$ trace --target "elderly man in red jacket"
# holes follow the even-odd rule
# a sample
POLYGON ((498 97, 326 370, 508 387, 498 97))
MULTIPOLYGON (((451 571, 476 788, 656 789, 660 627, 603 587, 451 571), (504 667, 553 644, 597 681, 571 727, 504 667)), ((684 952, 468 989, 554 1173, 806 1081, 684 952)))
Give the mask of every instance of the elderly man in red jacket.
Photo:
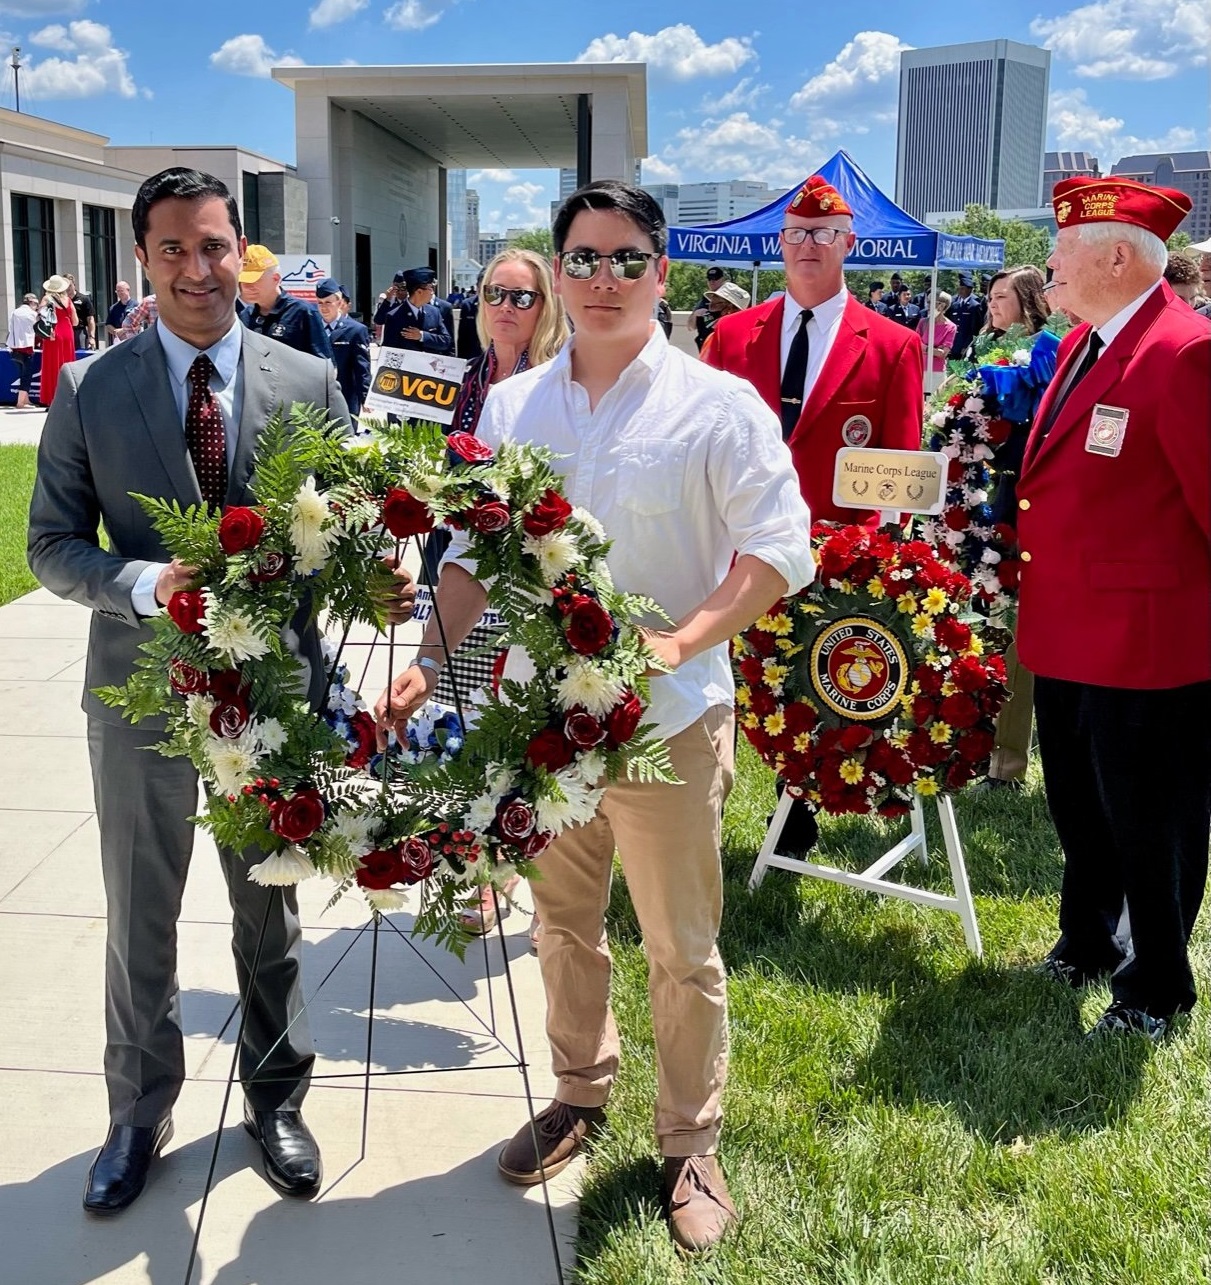
MULTIPOLYGON (((781 242, 787 284, 786 295, 719 320, 702 356, 707 363, 749 380, 766 403, 779 414, 804 496, 814 519, 850 523, 876 520, 875 512, 838 508, 832 498, 836 454, 844 447, 920 449, 923 412, 923 354, 917 334, 861 305, 844 287, 844 263, 855 242, 852 209, 839 192, 820 175, 812 175, 790 199, 784 215, 781 242)), ((808 850, 816 840, 815 817, 804 804, 796 804, 782 833, 782 848, 796 853, 808 850)))
POLYGON ((1043 964, 1044 971, 1074 988, 1110 971, 1113 1001, 1093 1029, 1162 1037, 1176 1015, 1193 1008, 1195 991, 1187 947, 1204 891, 1211 823, 1211 325, 1180 303, 1163 280, 1166 240, 1192 206, 1182 192, 1112 177, 1065 179, 1053 191, 1059 237, 1049 263, 1066 304, 1086 321, 1064 339, 1055 378, 1036 415, 1017 492, 1022 566, 1017 642, 1022 662, 1036 674, 1036 716, 1048 802, 1065 856, 1058 941, 1043 964), (1125 900, 1130 926, 1129 948, 1115 936, 1125 900))

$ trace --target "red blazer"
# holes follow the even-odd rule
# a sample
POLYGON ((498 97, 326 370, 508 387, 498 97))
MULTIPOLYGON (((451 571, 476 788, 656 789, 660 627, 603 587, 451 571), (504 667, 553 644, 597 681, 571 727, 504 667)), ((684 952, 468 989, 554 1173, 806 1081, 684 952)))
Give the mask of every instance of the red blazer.
MULTIPOLYGON (((845 444, 841 429, 857 415, 870 420, 871 434, 866 445, 888 449, 921 449, 923 415, 923 353, 918 334, 871 311, 850 297, 846 302, 838 333, 788 443, 800 481, 801 491, 815 521, 824 519, 850 523, 867 521, 877 516, 874 511, 839 508, 832 501, 835 455, 845 444)), ((720 319, 702 356, 707 363, 747 379, 776 414, 781 415, 781 333, 784 303, 783 297, 720 319)))
POLYGON ((1160 284, 1063 405, 1045 440, 1041 434, 1056 394, 1085 343, 1089 326, 1078 327, 1061 343, 1058 371, 1035 416, 1018 488, 1018 530, 1022 556, 1017 644, 1021 662, 1038 675, 1101 686, 1134 689, 1172 688, 1211 679, 1211 326, 1160 284), (1093 408, 1100 403, 1129 411, 1120 455, 1112 458, 1086 451, 1093 408))

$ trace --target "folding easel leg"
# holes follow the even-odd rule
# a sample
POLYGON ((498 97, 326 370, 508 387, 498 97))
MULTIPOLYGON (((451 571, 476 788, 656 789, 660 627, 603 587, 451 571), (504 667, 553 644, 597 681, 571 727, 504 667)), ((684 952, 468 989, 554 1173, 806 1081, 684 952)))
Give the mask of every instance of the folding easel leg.
POLYGON ((929 863, 928 837, 926 828, 925 817, 921 796, 915 794, 912 805, 911 820, 912 833, 917 841, 917 858, 920 865, 927 867, 929 863))
POLYGON ((765 839, 759 851, 748 885, 749 892, 756 890, 763 880, 768 864, 768 859, 776 852, 778 843, 794 800, 789 791, 784 790, 771 819, 765 839))
POLYGON ((982 944, 976 918, 974 904, 965 865, 965 859, 950 795, 937 798, 938 811, 953 882, 958 911, 969 948, 976 957, 982 957, 982 944))

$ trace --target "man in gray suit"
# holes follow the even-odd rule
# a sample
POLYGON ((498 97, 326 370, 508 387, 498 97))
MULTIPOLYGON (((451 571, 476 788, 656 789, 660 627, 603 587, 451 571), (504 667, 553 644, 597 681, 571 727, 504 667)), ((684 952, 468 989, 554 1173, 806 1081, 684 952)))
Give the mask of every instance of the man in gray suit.
MULTIPOLYGON (((141 1194, 151 1161, 171 1135, 171 1112, 185 1073, 176 970, 176 927, 195 830, 189 819, 198 809, 198 777, 190 762, 150 751, 161 737, 145 725, 134 728, 92 694, 93 687, 126 682, 149 630, 144 623, 176 591, 191 586, 193 570, 171 559, 131 491, 190 503, 247 504, 257 434, 280 404, 312 403, 349 422, 331 364, 255 334, 237 321, 235 302, 244 246, 237 206, 219 179, 179 167, 152 176, 139 189, 132 213, 137 256, 156 294, 160 314, 156 326, 99 356, 66 366, 43 432, 29 526, 29 564, 43 586, 93 609, 84 697, 108 911, 105 1066, 112 1128, 89 1173, 83 1206, 95 1214, 116 1214, 141 1194), (104 523, 110 549, 99 547, 98 526, 104 523)), ((312 1195, 322 1180, 319 1150, 299 1112, 314 1058, 300 990, 301 933, 294 889, 268 889, 247 880, 247 865, 262 854, 220 852, 233 912, 234 950, 241 1000, 248 1017, 241 1061, 246 1127, 261 1147, 266 1177, 287 1195, 312 1195), (249 977, 263 923, 264 941, 254 985, 249 977)), ((324 673, 316 630, 300 622, 298 653, 314 701, 322 690, 324 673)))

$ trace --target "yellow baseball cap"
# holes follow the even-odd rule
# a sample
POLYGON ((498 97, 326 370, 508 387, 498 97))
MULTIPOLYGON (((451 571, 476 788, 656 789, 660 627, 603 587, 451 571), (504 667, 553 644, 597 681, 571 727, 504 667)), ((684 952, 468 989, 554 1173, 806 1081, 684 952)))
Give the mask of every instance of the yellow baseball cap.
POLYGON ((243 267, 238 277, 240 283, 249 283, 257 280, 268 270, 277 268, 279 264, 277 257, 265 246, 257 244, 247 246, 243 261, 243 267))

